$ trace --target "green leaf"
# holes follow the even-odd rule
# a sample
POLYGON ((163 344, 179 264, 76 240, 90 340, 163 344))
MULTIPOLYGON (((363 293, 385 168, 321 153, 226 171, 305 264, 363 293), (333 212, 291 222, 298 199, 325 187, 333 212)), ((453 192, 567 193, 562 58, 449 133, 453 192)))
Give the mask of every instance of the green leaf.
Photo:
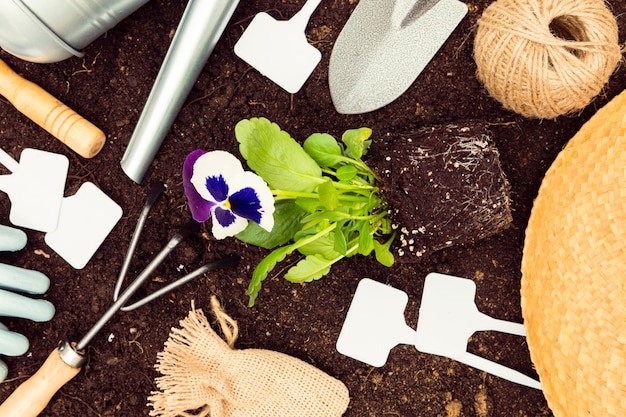
POLYGON ((319 199, 309 198, 296 198, 295 200, 295 204, 296 204, 304 210, 310 213, 313 213, 322 208, 322 205, 319 199))
POLYGON ((304 222, 303 229, 308 228, 318 223, 323 221, 336 222, 342 220, 346 218, 346 213, 330 211, 318 211, 320 212, 313 213, 307 216, 301 220, 303 224, 304 222))
POLYGON ((247 290, 249 297, 248 307, 252 307, 260 291, 262 282, 274 268, 278 262, 280 262, 295 249, 292 244, 275 249, 262 260, 259 263, 253 272, 252 278, 247 290))
POLYGON ((249 222, 247 228, 235 236, 238 239, 249 244, 269 249, 285 244, 292 239, 295 234, 301 227, 300 221, 307 213, 292 200, 283 200, 275 203, 274 222, 274 226, 271 232, 267 231, 254 222, 249 222))
POLYGON ((342 140, 346 146, 346 154, 352 158, 360 160, 362 156, 366 154, 371 144, 371 140, 368 140, 372 133, 370 128, 363 127, 358 129, 352 129, 345 131, 342 136, 342 140))
POLYGON ((284 260, 286 256, 317 239, 326 235, 334 230, 335 225, 329 225, 326 229, 320 230, 317 234, 310 236, 305 236, 290 245, 280 247, 274 250, 259 263, 253 272, 252 278, 248 288, 249 300, 249 307, 253 306, 256 299, 261 288, 261 283, 274 268, 278 262, 280 262, 284 260))
POLYGON ((348 231, 344 230, 343 224, 339 224, 334 232, 334 250, 339 253, 345 256, 347 252, 347 241, 345 233, 348 231))
POLYGON ((334 250, 334 234, 329 233, 305 245, 301 246, 298 250, 301 254, 306 256, 310 255, 314 255, 318 254, 326 258, 331 259, 341 255, 334 250))
POLYGON ((374 248, 374 243, 375 239, 373 237, 370 233, 369 221, 362 221, 360 225, 359 232, 359 238, 358 242, 359 248, 358 250, 361 255, 365 256, 369 255, 374 248))
POLYGON ((336 175, 338 180, 346 182, 352 179, 356 176, 358 171, 356 167, 353 165, 343 165, 336 170, 336 175))
POLYGON ((318 254, 314 255, 311 255, 300 261, 285 274, 285 279, 291 282, 299 283, 308 282, 319 279, 329 273, 331 268, 332 264, 338 260, 337 258, 330 260, 325 258, 318 254))
POLYGON ((305 140, 303 144, 304 150, 322 167, 332 167, 336 165, 344 159, 343 152, 341 147, 335 138, 328 134, 324 133, 314 133, 305 140))
POLYGON ((380 220, 380 224, 378 230, 380 234, 386 235, 391 233, 393 229, 391 220, 388 218, 384 218, 380 220))
POLYGON ((392 236, 388 241, 383 244, 374 239, 373 242, 374 244, 375 256, 378 262, 385 266, 389 267, 394 264, 394 257, 390 250, 391 244, 395 236, 392 236))
POLYGON ((319 185, 317 191, 319 195, 319 200, 327 210, 331 211, 336 209, 339 205, 339 193, 330 179, 328 179, 319 185))
POLYGON ((242 155, 246 160, 249 167, 265 180, 271 188, 289 191, 302 192, 312 192, 322 180, 321 168, 287 132, 282 131, 278 125, 264 118, 242 119, 235 127, 235 135, 240 145, 239 148, 242 155))

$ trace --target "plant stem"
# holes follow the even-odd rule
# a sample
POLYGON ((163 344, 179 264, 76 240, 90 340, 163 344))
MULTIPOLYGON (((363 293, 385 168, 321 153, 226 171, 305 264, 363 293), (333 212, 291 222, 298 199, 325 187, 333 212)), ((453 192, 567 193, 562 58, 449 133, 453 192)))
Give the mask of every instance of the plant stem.
MULTIPOLYGON (((300 198, 307 198, 317 200, 319 200, 319 194, 315 193, 296 192, 280 190, 270 190, 275 197, 276 201, 280 200, 284 200, 300 198)), ((357 202, 370 200, 365 196, 359 195, 351 195, 339 194, 339 200, 357 202)))

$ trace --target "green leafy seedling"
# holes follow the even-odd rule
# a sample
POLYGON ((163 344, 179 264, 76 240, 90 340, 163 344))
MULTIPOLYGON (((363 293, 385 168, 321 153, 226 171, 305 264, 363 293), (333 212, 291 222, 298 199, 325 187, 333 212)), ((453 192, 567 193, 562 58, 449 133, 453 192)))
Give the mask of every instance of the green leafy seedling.
POLYGON ((236 237, 240 240, 272 250, 255 268, 248 288, 249 306, 253 306, 265 279, 279 263, 295 252, 305 256, 287 271, 284 278, 292 282, 308 282, 319 279, 328 274, 334 264, 342 259, 359 254, 367 256, 374 252, 377 261, 386 266, 392 266, 395 261, 390 249, 394 236, 391 230, 387 204, 380 192, 377 175, 360 159, 368 152, 372 131, 368 128, 351 129, 343 133, 341 143, 328 133, 313 133, 301 145, 277 125, 264 118, 254 118, 241 120, 234 129, 239 148, 249 167, 265 180, 272 189, 276 204, 274 229, 269 233, 252 223, 236 237))

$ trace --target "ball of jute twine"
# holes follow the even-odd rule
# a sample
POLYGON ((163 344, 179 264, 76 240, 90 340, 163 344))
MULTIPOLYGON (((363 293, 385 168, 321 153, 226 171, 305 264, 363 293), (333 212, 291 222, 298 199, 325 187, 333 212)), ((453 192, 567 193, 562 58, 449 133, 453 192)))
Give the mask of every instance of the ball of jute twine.
POLYGON ((530 118, 551 119, 581 110, 602 90, 621 59, 616 19, 602 0, 498 0, 485 10, 479 20, 474 43, 474 56, 477 66, 477 76, 491 95, 508 109, 530 118))

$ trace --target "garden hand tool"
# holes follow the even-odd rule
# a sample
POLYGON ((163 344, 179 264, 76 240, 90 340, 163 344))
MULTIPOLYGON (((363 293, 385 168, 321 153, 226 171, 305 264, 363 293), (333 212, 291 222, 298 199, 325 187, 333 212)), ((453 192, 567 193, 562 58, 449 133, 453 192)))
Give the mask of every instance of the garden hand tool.
MULTIPOLYGON (((25 293, 29 295, 43 294, 48 290, 50 283, 48 277, 41 272, 0 263, 0 316, 23 318, 38 322, 50 321, 55 313, 55 308, 49 301, 41 299, 34 299, 18 293, 25 293)), ((0 354, 12 356, 23 355, 28 350, 29 342, 25 336, 17 332, 11 331, 0 322, 0 354)), ((0 250, 15 251, 23 249, 26 243, 26 235, 20 230, 6 226, 0 225, 0 250)), ((8 370, 7 365, 0 361, 0 382, 6 377, 8 370)))
MULTIPOLYGON (((148 196, 137 223, 117 280, 114 290, 113 299, 114 302, 118 301, 122 287, 144 226, 150 211, 153 206, 166 187, 163 183, 156 182, 152 186, 149 192, 148 196)), ((166 285, 141 299, 131 304, 120 307, 120 311, 130 311, 142 306, 184 284, 216 267, 213 263, 209 263, 195 270, 171 283, 166 285)), ((162 261, 168 252, 162 252, 159 259, 159 256, 145 268, 143 274, 151 274, 162 261)), ((224 260, 224 265, 234 262, 235 258, 229 258, 224 260)), ((190 225, 196 225, 192 221, 190 225)))
POLYGON ((87 158, 94 157, 104 146, 106 138, 102 131, 39 86, 19 76, 0 59, 0 93, 18 110, 81 156, 87 158))
POLYGON ((12 173, 0 176, 0 190, 8 194, 11 201, 10 222, 14 225, 44 232, 48 232, 57 229, 69 163, 68 159, 64 155, 28 148, 22 151, 19 163, 0 148, 0 164, 4 165, 12 173))
MULTIPOLYGON (((200 224, 192 220, 185 224, 169 241, 142 272, 136 277, 95 324, 85 334, 82 339, 75 343, 66 341, 57 349, 51 352, 47 359, 38 371, 14 391, 0 406, 0 417, 33 417, 38 415, 61 387, 79 373, 86 360, 83 354, 87 346, 116 313, 121 310, 133 295, 150 276, 150 275, 177 246, 181 242, 190 235, 199 232, 200 224)), ((214 269, 233 265, 236 259, 232 258, 225 258, 207 264, 200 268, 204 272, 214 269)), ((173 283, 180 285, 187 280, 183 277, 173 283)), ((195 271, 190 274, 197 275, 195 271)))
POLYGON ((457 0, 360 0, 335 42, 329 62, 329 84, 332 101, 338 112, 344 114, 356 114, 369 112, 380 108, 392 102, 407 90, 434 56, 467 13, 467 6, 457 0))
POLYGON ((240 0, 189 0, 146 103, 121 161, 122 170, 134 181, 140 183, 182 106, 228 23, 240 0))
POLYGON ((266 13, 258 13, 246 29, 234 47, 234 52, 241 58, 268 78, 291 94, 298 92, 320 61, 321 57, 321 52, 308 42, 305 33, 306 27, 312 14, 322 0, 308 0, 299 12, 289 20, 278 21, 266 13))
POLYGON ((340 353, 374 366, 382 366, 386 361, 390 350, 398 344, 413 344, 418 351, 448 357, 494 375, 516 383, 541 390, 539 382, 515 370, 467 352, 467 342, 469 337, 477 331, 495 330, 521 336, 525 336, 525 330, 523 325, 489 317, 478 310, 474 302, 476 287, 473 281, 466 279, 432 272, 426 277, 416 331, 407 325, 403 315, 408 299, 407 295, 402 291, 367 278, 359 283, 337 342, 337 349, 340 353))

